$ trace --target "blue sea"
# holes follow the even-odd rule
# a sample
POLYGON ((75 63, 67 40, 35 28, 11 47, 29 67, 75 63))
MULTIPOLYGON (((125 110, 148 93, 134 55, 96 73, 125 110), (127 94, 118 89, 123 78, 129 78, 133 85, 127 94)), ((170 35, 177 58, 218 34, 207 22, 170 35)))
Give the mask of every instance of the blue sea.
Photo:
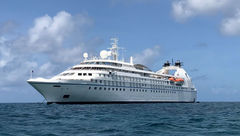
POLYGON ((79 136, 202 136, 209 135, 213 136, 230 135, 240 136, 240 103, 208 102, 201 102, 199 103, 165 103, 143 104, 103 104, 67 105, 62 105, 54 104, 48 105, 44 103, 8 104, 0 104, 0 136, 79 136))

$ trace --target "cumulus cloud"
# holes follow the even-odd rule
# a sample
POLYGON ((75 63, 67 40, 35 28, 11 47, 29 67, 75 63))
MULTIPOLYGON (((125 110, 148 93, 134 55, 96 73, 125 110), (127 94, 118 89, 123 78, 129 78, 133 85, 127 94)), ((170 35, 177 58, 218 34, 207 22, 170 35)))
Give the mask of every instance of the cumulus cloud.
POLYGON ((136 54, 134 57, 134 63, 144 64, 148 66, 152 66, 156 63, 154 62, 158 62, 155 60, 159 59, 160 53, 161 49, 160 51, 160 46, 156 45, 158 46, 154 46, 153 48, 148 48, 144 50, 139 54, 136 54))
POLYGON ((179 22, 184 22, 188 19, 196 16, 205 15, 217 15, 221 14, 224 15, 223 18, 221 25, 220 30, 223 34, 232 36, 235 35, 240 35, 240 1, 238 0, 176 0, 172 2, 172 12, 175 19, 179 22))
POLYGON ((79 16, 74 16, 64 11, 60 11, 56 16, 52 17, 46 15, 35 19, 34 24, 34 26, 29 30, 28 37, 28 43, 27 45, 32 48, 36 51, 42 51, 40 52, 48 51, 52 50, 62 45, 64 39, 76 29, 80 28, 80 25, 88 24, 89 19, 86 17, 78 15, 79 16))
POLYGON ((28 45, 33 47, 36 49, 34 50, 43 51, 50 49, 50 47, 58 45, 61 45, 64 38, 70 32, 73 27, 73 25, 71 19, 71 15, 63 11, 59 13, 54 17, 52 18, 47 15, 44 16, 36 19, 34 27, 30 29, 29 34, 29 43, 28 45))
MULTIPOLYGON (((6 88, 10 88, 14 86, 18 88, 26 85, 26 81, 30 76, 31 70, 34 70, 34 77, 48 77, 57 74, 66 68, 74 64, 79 63, 82 57, 82 52, 89 50, 90 46, 92 48, 99 46, 101 40, 96 40, 96 38, 88 38, 90 42, 86 41, 83 35, 88 27, 92 25, 93 21, 85 14, 81 14, 73 15, 65 11, 61 11, 52 17, 48 15, 41 16, 36 18, 33 23, 33 26, 29 28, 26 34, 18 35, 12 34, 11 39, 9 36, 0 35, 0 73, 2 78, 0 78, 0 90, 10 90, 6 88)), ((10 24, 6 25, 0 25, 0 30, 5 31, 10 30, 10 24)))
POLYGON ((237 10, 236 14, 233 17, 227 18, 222 21, 221 28, 221 32, 226 35, 240 35, 240 10, 237 10))
POLYGON ((173 14, 176 20, 181 22, 191 17, 199 15, 207 15, 217 13, 220 11, 224 10, 224 9, 229 7, 235 0, 177 0, 172 3, 173 14))

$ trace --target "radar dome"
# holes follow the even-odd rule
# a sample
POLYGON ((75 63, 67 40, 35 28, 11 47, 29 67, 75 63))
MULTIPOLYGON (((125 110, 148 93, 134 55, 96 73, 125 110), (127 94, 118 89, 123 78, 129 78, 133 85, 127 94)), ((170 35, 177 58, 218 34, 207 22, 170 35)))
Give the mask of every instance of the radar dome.
POLYGON ((85 52, 83 55, 84 58, 87 58, 88 57, 88 53, 85 52))
POLYGON ((102 50, 100 53, 100 57, 103 59, 107 58, 108 56, 108 52, 106 50, 102 50))

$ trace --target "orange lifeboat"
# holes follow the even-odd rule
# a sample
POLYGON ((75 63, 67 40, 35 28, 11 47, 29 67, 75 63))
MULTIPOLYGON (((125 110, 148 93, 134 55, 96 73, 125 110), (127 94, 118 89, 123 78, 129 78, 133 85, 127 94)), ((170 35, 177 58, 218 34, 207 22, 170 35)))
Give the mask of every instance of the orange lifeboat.
POLYGON ((175 82, 184 82, 184 79, 180 78, 178 78, 170 77, 169 80, 175 82))
POLYGON ((175 78, 174 77, 170 77, 169 80, 175 82, 175 78))
POLYGON ((180 78, 176 78, 175 81, 178 82, 184 82, 184 79, 180 78))

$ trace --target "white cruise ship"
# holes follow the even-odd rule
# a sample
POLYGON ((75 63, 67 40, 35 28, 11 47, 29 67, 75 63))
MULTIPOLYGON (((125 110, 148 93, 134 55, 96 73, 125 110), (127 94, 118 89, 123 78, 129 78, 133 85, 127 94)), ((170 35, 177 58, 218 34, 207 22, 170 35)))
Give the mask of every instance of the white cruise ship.
POLYGON ((173 64, 166 62, 160 70, 155 73, 142 64, 134 64, 132 56, 130 58, 130 62, 126 62, 118 60, 118 51, 119 49, 117 45, 118 41, 115 37, 113 40, 112 46, 108 51, 104 50, 100 52, 100 58, 96 57, 88 58, 88 53, 83 53, 84 61, 61 73, 49 79, 40 78, 30 79, 27 82, 33 86, 46 100, 48 104, 53 103, 125 103, 135 103, 158 102, 196 102, 197 92, 189 76, 182 67, 182 63, 178 61, 173 64))

